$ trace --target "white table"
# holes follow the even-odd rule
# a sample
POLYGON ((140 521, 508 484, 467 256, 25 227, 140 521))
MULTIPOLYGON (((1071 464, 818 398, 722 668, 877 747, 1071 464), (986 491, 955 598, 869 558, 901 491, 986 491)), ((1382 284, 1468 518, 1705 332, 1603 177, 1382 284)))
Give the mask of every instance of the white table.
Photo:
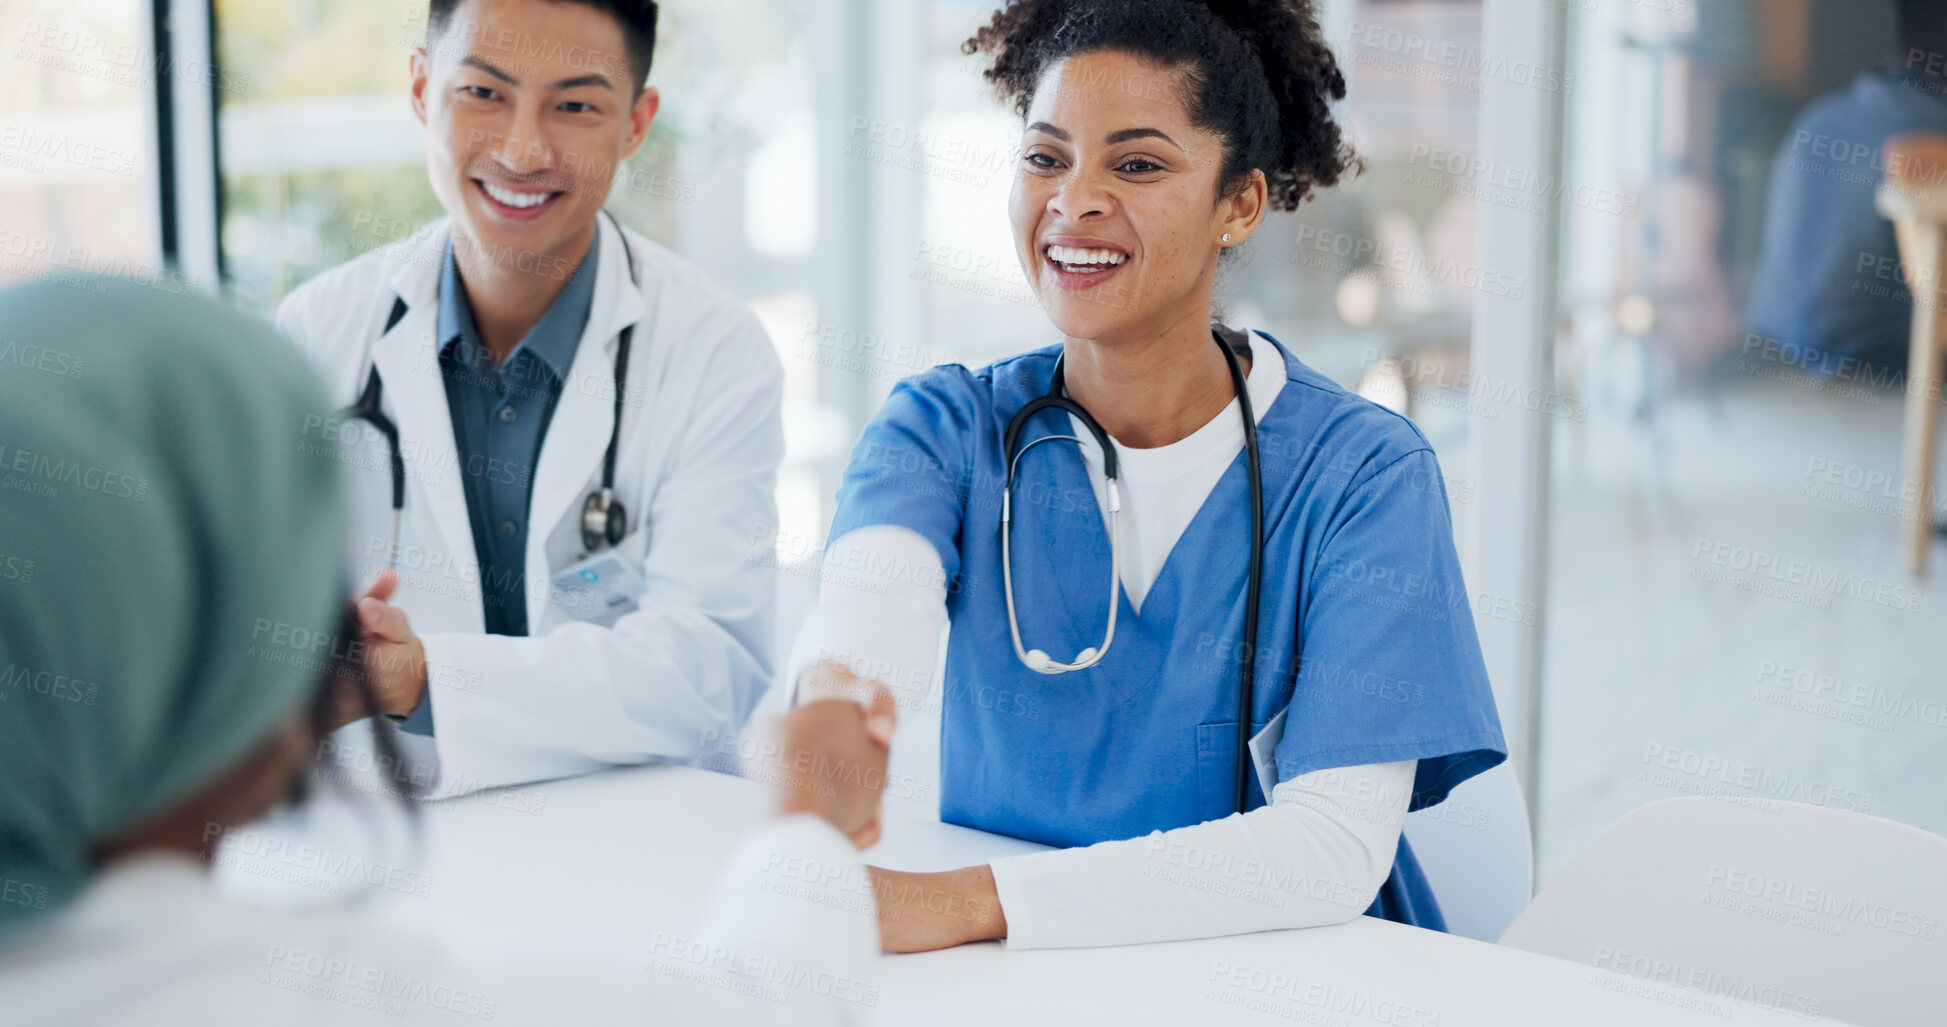
MULTIPOLYGON (((1008 952, 994 942, 921 955, 887 956, 878 965, 881 1021, 889 1024, 1192 1023, 1299 1023, 1417 1027, 1496 1025, 1785 1024, 1798 1019, 1724 998, 1656 984, 1590 967, 1360 916, 1344 926, 1188 942, 1089 950, 1008 952)), ((381 901, 383 914, 436 934, 456 948, 490 954, 544 952, 607 966, 644 967, 655 932, 685 932, 698 916, 708 882, 741 835, 768 814, 769 790, 753 782, 688 767, 626 769, 433 804, 424 815, 426 895, 393 894, 381 901)), ((893 814, 868 862, 906 870, 946 869, 1040 848, 1027 842, 893 814)))

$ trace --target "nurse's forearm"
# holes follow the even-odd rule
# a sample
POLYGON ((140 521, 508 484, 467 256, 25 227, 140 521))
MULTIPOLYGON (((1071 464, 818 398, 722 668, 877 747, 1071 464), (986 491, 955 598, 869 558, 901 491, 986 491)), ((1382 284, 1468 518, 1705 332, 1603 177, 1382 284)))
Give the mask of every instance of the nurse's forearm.
MULTIPOLYGON (((947 621, 943 567, 933 544, 911 529, 878 524, 848 532, 830 544, 825 557, 818 601, 801 626, 783 670, 782 688, 815 690, 827 676, 817 672, 822 665, 834 664, 859 677, 885 682, 902 703, 921 701, 933 695, 933 677, 938 665, 941 635, 947 621)), ((796 702, 816 697, 798 692, 796 702)))
POLYGON ((1006 937, 1007 923, 999 902, 992 872, 986 864, 937 873, 911 873, 870 867, 879 916, 882 948, 891 952, 917 952, 948 948, 971 942, 1006 937))
POLYGON ((998 896, 1009 925, 1009 949, 1107 946, 1207 937, 1343 923, 1365 912, 1390 872, 1414 780, 1415 760, 1306 773, 1273 789, 1273 804, 1244 814, 1138 838, 996 860, 992 865, 998 896))

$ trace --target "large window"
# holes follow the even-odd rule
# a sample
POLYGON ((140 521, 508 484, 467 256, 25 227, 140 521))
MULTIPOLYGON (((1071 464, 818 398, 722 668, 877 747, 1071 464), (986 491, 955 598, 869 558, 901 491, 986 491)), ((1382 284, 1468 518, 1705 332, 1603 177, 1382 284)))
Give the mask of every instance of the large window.
MULTIPOLYGON (((1571 23, 1578 78, 1568 117, 1568 177, 1641 199, 1618 210, 1581 191, 1564 197, 1563 366, 1586 403, 1556 425, 1541 785, 1540 882, 1630 808, 1671 795, 1720 794, 1751 802, 1805 801, 1946 831, 1947 732, 1947 633, 1939 630, 1938 587, 1909 576, 1898 552, 1902 392, 1869 374, 1828 377, 1753 333, 1748 318, 1776 155, 1786 149, 1871 193, 1885 167, 1874 140, 1857 160, 1825 163, 1789 127, 1814 99, 1843 89, 1895 52, 1890 3, 1719 1, 1691 4, 1587 5, 1571 23)), ((1882 287, 1878 260, 1856 272, 1858 287, 1882 287)))
POLYGON ((407 58, 424 30, 424 9, 377 1, 292 4, 281 0, 217 0, 218 52, 223 66, 233 70, 245 88, 220 97, 219 126, 224 215, 221 238, 230 285, 237 299, 266 311, 289 290, 320 271, 402 237, 440 212, 425 176, 423 133, 407 102, 407 58))
MULTIPOLYGON (((157 84, 157 61, 147 42, 146 5, 135 0, 9 0, 0 15, 0 199, 0 286, 38 277, 71 282, 75 274, 116 274, 180 289, 183 285, 163 270, 154 181, 157 172, 151 118, 157 84)), ((193 80, 208 68, 164 70, 193 80)))

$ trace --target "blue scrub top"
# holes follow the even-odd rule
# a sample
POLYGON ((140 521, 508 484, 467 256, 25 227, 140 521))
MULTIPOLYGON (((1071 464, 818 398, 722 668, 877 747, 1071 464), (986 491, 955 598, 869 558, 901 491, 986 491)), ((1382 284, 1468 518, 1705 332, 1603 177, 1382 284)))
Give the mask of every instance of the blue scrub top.
MULTIPOLYGON (((1002 585, 999 518, 1004 477, 1003 433, 1014 412, 1048 390, 1059 345, 998 362, 979 371, 948 365, 900 381, 852 453, 830 538, 876 523, 909 527, 934 543, 945 566, 950 622, 941 741, 942 820, 1058 846, 1083 846, 1206 822, 1234 812, 1238 687, 1248 573, 1248 477, 1240 452, 1171 551, 1137 615, 1122 593, 1115 638, 1106 658, 1087 671, 1047 677, 1023 667, 1012 650, 1002 585)), ((1323 768, 1419 760, 1411 809, 1436 805, 1455 785, 1503 761, 1505 748, 1453 542, 1443 479, 1428 441, 1408 419, 1345 391, 1260 333, 1284 354, 1289 381, 1259 423, 1266 537, 1252 733, 1281 710, 1290 710, 1276 757, 1278 781, 1323 768)), ((1074 444, 1057 442, 1028 449, 1018 466, 1012 545, 1017 610, 1024 644, 1065 660, 1102 638, 1110 560, 1106 529, 1084 464, 1074 444)), ((1403 837, 1390 876, 1368 914, 1439 930, 1445 922, 1403 837)), ((1065 413, 1039 413, 1020 440, 1070 432, 1065 413)), ((1252 781, 1251 806, 1266 801, 1252 781)))

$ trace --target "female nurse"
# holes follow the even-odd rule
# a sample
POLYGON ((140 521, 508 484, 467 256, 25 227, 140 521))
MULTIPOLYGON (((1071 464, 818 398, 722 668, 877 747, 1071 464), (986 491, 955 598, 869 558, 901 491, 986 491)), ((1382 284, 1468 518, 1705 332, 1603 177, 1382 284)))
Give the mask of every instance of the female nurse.
POLYGON ((905 703, 939 704, 943 820, 1057 846, 1050 851, 932 875, 875 870, 884 947, 911 952, 1000 937, 1012 948, 1114 945, 1341 923, 1361 913, 1441 929, 1440 911, 1400 830, 1405 813, 1442 802, 1454 786, 1505 758, 1434 452, 1412 422, 1337 387, 1268 335, 1216 324, 1212 290, 1227 254, 1250 238, 1270 210, 1290 211, 1354 162, 1328 109, 1344 82, 1306 0, 1012 0, 965 45, 991 61, 985 75, 1024 117, 1010 216, 1019 259, 1060 341, 977 370, 945 366, 900 382, 864 433, 842 481, 822 593, 786 664, 801 698, 856 673, 884 680, 905 703), (1240 767, 1239 721, 1248 667, 1250 746, 1262 753, 1240 767), (1262 531, 1261 582, 1251 611, 1253 532, 1262 531), (943 681, 933 682, 942 626, 948 626, 943 681))

